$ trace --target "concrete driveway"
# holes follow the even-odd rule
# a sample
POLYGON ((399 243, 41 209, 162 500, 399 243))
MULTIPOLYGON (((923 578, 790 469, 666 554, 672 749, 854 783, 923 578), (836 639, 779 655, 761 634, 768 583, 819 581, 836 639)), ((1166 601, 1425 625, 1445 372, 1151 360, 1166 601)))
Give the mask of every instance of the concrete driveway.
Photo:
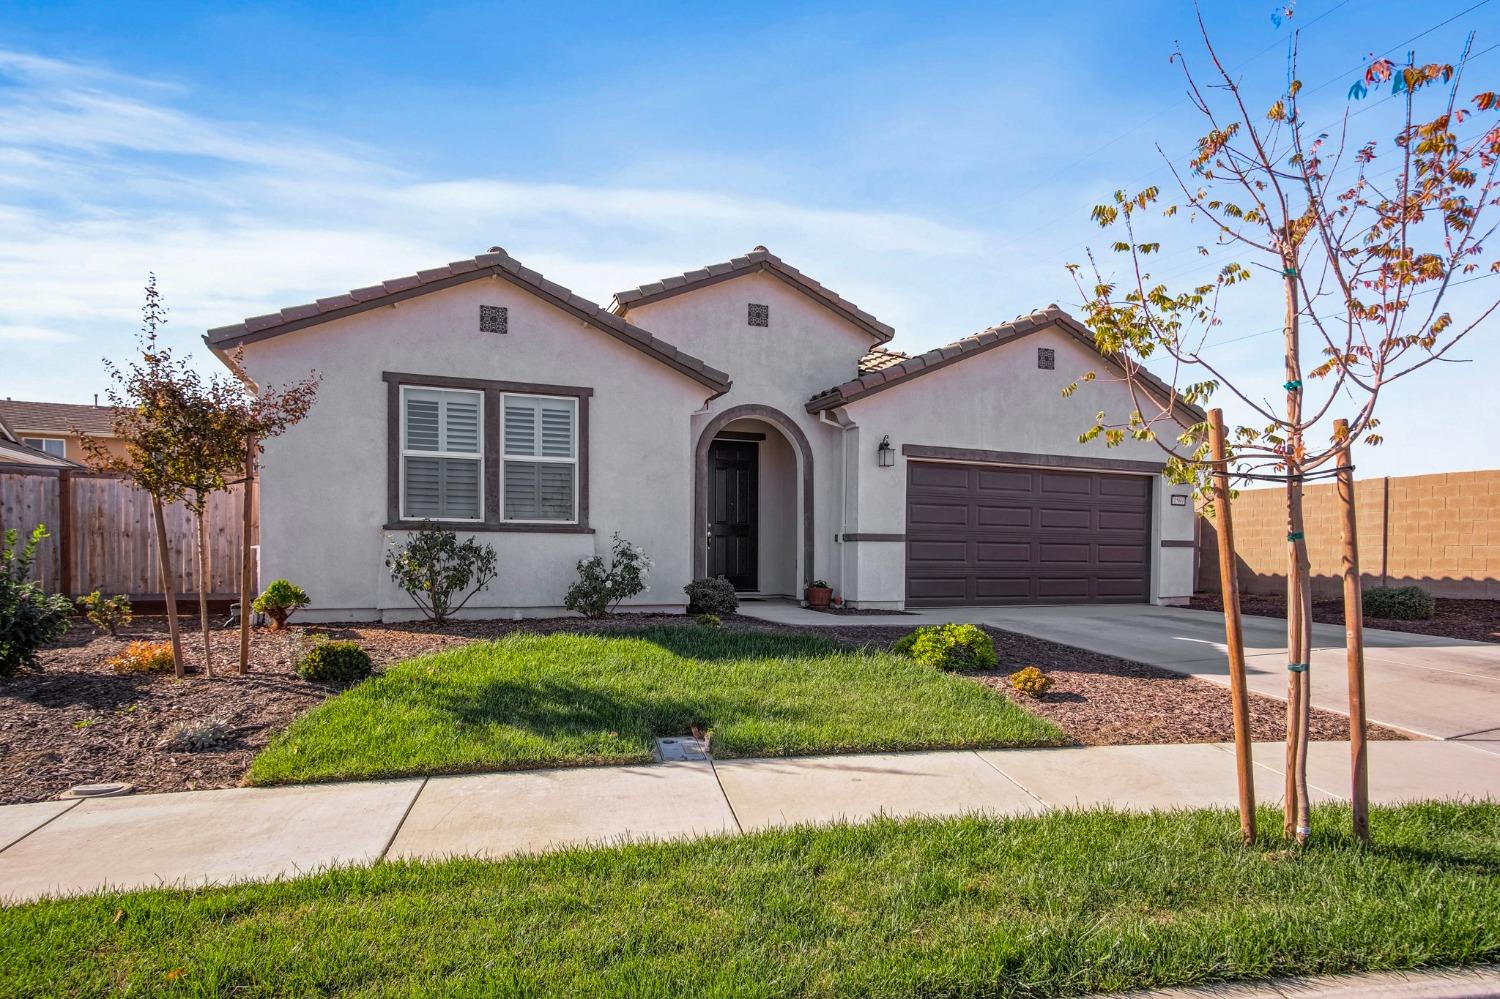
MULTIPOLYGON (((1221 684, 1228 683, 1222 615, 1214 612, 1141 605, 1095 605, 935 608, 909 614, 850 617, 813 612, 789 603, 745 603, 740 611, 747 615, 802 625, 883 624, 906 626, 953 621, 987 625, 1080 648, 1158 666, 1221 684)), ((1500 645, 1371 629, 1365 632, 1367 709, 1370 720, 1434 738, 1459 740, 1500 755, 1500 645)), ((1245 615, 1247 681, 1253 691, 1284 699, 1286 690, 1285 621, 1245 615)), ((1311 674, 1314 705, 1348 714, 1343 626, 1315 624, 1311 674)))

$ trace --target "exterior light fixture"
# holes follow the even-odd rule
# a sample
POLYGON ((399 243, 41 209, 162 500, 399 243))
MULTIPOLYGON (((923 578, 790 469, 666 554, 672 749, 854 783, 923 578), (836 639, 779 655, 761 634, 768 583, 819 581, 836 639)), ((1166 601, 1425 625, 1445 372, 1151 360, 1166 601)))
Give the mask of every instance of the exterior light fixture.
POLYGON ((886 468, 894 466, 895 452, 892 446, 888 434, 882 437, 877 451, 879 467, 886 468))

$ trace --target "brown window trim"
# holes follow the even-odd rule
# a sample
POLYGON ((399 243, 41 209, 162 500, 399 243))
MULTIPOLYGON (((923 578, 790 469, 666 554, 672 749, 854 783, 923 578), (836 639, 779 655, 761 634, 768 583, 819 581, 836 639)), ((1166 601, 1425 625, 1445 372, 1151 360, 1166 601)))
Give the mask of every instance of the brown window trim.
POLYGON ((484 521, 433 521, 457 531, 539 533, 594 533, 589 523, 589 402, 594 390, 587 387, 479 379, 385 371, 381 376, 387 387, 387 517, 384 530, 415 530, 423 526, 421 521, 403 520, 400 515, 400 395, 401 386, 467 389, 484 393, 484 521), (578 423, 577 432, 578 503, 576 523, 510 523, 501 518, 499 487, 501 454, 501 415, 500 396, 505 393, 562 396, 577 398, 578 423))

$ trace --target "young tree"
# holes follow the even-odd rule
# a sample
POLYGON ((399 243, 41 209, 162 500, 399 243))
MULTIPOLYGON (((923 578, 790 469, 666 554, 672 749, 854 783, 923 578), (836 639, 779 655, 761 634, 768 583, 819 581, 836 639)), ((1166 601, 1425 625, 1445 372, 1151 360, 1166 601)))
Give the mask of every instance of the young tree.
POLYGON ((1091 253, 1089 274, 1072 264, 1098 348, 1121 364, 1133 403, 1129 412, 1101 412, 1080 439, 1156 441, 1168 454, 1168 475, 1175 481, 1195 484, 1206 499, 1211 465, 1205 424, 1180 431, 1170 415, 1177 400, 1198 404, 1226 391, 1254 420, 1232 429, 1229 459, 1241 475, 1284 481, 1288 564, 1288 774, 1286 834, 1302 842, 1309 836, 1306 755, 1310 709, 1311 592, 1303 513, 1303 483, 1337 474, 1340 457, 1356 442, 1379 445, 1377 403, 1388 385, 1451 355, 1500 305, 1493 290, 1455 303, 1452 288, 1500 272, 1500 261, 1485 249, 1495 224, 1500 100, 1493 92, 1474 93, 1464 79, 1468 48, 1454 64, 1373 61, 1349 95, 1356 99, 1385 84, 1402 117, 1391 134, 1380 135, 1348 108, 1330 128, 1309 123, 1292 37, 1287 88, 1260 110, 1223 63, 1199 17, 1206 68, 1195 71, 1180 50, 1173 54, 1206 129, 1183 169, 1171 163, 1176 195, 1166 198, 1156 186, 1121 192, 1092 212, 1097 224, 1118 234, 1111 250, 1126 257, 1123 278, 1107 277, 1091 253), (1270 275, 1283 305, 1278 389, 1229 376, 1211 349, 1234 289, 1258 274, 1270 275), (1184 223, 1208 232, 1198 252, 1243 255, 1181 291, 1149 273, 1149 260, 1161 250, 1153 229, 1184 223), (1157 400, 1143 378, 1146 360, 1164 356, 1170 369, 1171 399, 1157 400))
POLYGON ((164 515, 165 506, 183 497, 182 477, 177 467, 182 450, 181 439, 188 400, 183 384, 187 366, 159 341, 160 328, 168 321, 154 273, 148 276, 137 347, 140 356, 121 369, 105 358, 104 365, 111 381, 106 397, 113 410, 113 434, 125 445, 123 457, 111 452, 100 438, 79 434, 91 466, 121 475, 151 497, 162 583, 176 676, 181 679, 186 673, 181 651, 176 599, 177 593, 164 515))

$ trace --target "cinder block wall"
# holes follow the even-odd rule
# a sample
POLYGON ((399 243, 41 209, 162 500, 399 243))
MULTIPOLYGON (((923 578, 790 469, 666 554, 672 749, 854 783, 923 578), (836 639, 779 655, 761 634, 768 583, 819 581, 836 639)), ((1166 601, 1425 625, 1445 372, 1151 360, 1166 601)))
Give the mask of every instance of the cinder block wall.
MULTIPOLYGON (((1438 596, 1500 599, 1500 470, 1357 480, 1356 507, 1360 563, 1364 585, 1422 585, 1438 596)), ((1280 487, 1245 490, 1232 503, 1241 591, 1254 594, 1284 593, 1287 565, 1285 494, 1280 487)), ((1336 597, 1341 591, 1341 533, 1335 485, 1329 484, 1306 487, 1305 516, 1315 598, 1336 597)), ((1214 518, 1200 517, 1199 591, 1217 591, 1219 585, 1216 532, 1214 518)))

